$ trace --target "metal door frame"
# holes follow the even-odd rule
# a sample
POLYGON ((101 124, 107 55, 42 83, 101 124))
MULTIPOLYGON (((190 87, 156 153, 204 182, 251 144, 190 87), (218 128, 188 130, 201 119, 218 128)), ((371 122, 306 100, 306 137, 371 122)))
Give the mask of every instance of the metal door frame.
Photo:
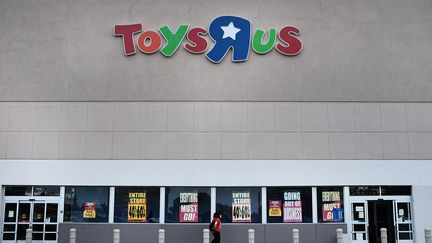
MULTIPOLYGON (((30 204, 30 211, 29 220, 30 228, 32 225, 34 209, 34 204, 42 201, 45 205, 45 209, 44 218, 47 213, 47 204, 57 204, 57 229, 56 233, 57 235, 55 241, 44 241, 46 240, 37 241, 33 240, 34 243, 51 242, 58 242, 58 235, 59 225, 62 221, 63 209, 63 204, 61 196, 5 196, 0 209, 3 211, 3 216, 0 220, 1 224, 0 235, 0 242, 9 243, 24 243, 26 240, 17 240, 17 233, 19 224, 27 224, 18 222, 19 208, 19 204, 29 202, 30 204), (6 214, 5 209, 7 203, 16 203, 17 205, 16 209, 15 230, 15 240, 3 240, 4 224, 5 226, 4 218, 6 214)), ((42 224, 46 225, 47 223, 45 222, 42 224)), ((45 233, 45 227, 44 230, 45 233)))
POLYGON ((412 218, 413 214, 412 213, 412 196, 348 196, 348 202, 346 202, 346 207, 348 207, 348 211, 349 213, 346 218, 348 236, 349 242, 356 243, 366 243, 370 242, 368 237, 365 241, 352 240, 353 229, 353 225, 357 222, 352 219, 353 213, 352 203, 364 203, 366 208, 365 209, 366 228, 366 232, 367 238, 369 233, 368 230, 369 225, 368 206, 368 201, 374 201, 383 200, 392 201, 393 209, 393 221, 395 229, 395 239, 396 243, 411 243, 415 242, 414 235, 414 226, 412 218), (413 239, 411 240, 399 240, 399 234, 397 222, 397 202, 402 203, 406 203, 406 202, 410 203, 410 208, 412 229, 413 239))

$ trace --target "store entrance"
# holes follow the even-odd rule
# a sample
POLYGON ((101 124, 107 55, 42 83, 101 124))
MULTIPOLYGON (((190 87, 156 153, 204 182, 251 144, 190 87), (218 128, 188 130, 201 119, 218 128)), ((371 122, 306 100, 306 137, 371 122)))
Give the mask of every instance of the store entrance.
POLYGON ((26 199, 22 200, 18 199, 19 200, 7 200, 4 205, 4 212, 3 210, 4 219, 2 233, 2 242, 9 243, 9 242, 24 243, 26 238, 26 229, 33 229, 33 242, 37 243, 46 242, 56 242, 57 240, 59 205, 58 201, 54 200, 44 200, 26 199))
POLYGON ((368 201, 369 229, 369 243, 381 243, 380 228, 387 228, 387 237, 388 243, 395 243, 395 235, 394 218, 393 201, 389 200, 375 200, 373 201, 368 201))
POLYGON ((411 197, 401 196, 365 196, 363 197, 350 197, 350 205, 351 217, 347 217, 348 230, 351 236, 351 243, 381 243, 380 234, 380 228, 387 228, 387 235, 388 243, 413 243, 413 223, 411 215, 411 197))

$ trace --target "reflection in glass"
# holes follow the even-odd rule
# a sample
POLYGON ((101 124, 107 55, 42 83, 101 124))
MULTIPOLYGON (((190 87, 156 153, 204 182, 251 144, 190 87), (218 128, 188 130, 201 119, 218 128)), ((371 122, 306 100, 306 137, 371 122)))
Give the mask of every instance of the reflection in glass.
POLYGON ((353 216, 353 220, 360 222, 365 222, 366 213, 365 210, 365 204, 363 203, 353 203, 352 206, 353 216))
POLYGON ((26 230, 29 228, 29 224, 18 224, 17 235, 17 240, 25 240, 26 238, 26 230))
POLYGON ((64 222, 108 222, 109 202, 109 187, 66 187, 65 192, 65 199, 64 222))
POLYGON ((6 203, 5 205, 4 218, 4 222, 16 222, 17 208, 17 203, 6 203))
POLYGON ((200 187, 196 188, 190 187, 166 187, 165 223, 206 223, 210 222, 211 218, 210 205, 211 202, 210 197, 210 188, 206 188, 200 187))
POLYGON ((6 232, 10 231, 15 232, 15 226, 17 225, 13 224, 4 224, 3 231, 6 232))
POLYGON ((318 210, 318 222, 323 223, 340 222, 344 222, 343 207, 343 187, 317 187, 317 198, 318 204, 317 202, 318 210))
POLYGON ((412 238, 412 233, 399 233, 399 239, 402 240, 411 240, 412 238))
POLYGON ((44 222, 45 212, 45 204, 43 203, 34 203, 33 216, 33 222, 44 222))
POLYGON ((15 233, 3 233, 3 240, 15 240, 15 233))
POLYGON ((411 186, 381 186, 381 195, 407 195, 407 196, 411 195, 411 186))
POLYGON ((350 195, 353 196, 365 196, 380 195, 380 187, 378 186, 351 186, 350 188, 349 186, 350 195))
POLYGON ((44 225, 42 224, 33 224, 32 227, 33 232, 43 232, 44 230, 44 225))
POLYGON ((20 203, 19 205, 19 209, 18 222, 29 222, 30 220, 30 203, 20 203))
POLYGON ((5 196, 31 196, 32 194, 32 186, 9 186, 5 187, 5 196))
POLYGON ((158 223, 159 221, 160 187, 116 187, 115 192, 115 201, 114 218, 114 222, 119 223, 158 223), (134 209, 139 209, 139 212, 141 212, 140 217, 134 213, 134 209))
POLYGON ((35 186, 33 190, 33 195, 36 196, 59 196, 60 194, 60 187, 56 186, 35 186))
POLYGON ((399 224, 399 231, 411 231, 411 224, 399 224))
POLYGON ((48 241, 55 241, 57 236, 57 234, 55 233, 45 233, 45 240, 48 241))
POLYGON ((48 225, 45 225, 45 231, 48 232, 56 232, 57 230, 57 225, 53 224, 53 225, 46 224, 48 225))
POLYGON ((398 212, 397 210, 398 216, 398 222, 402 222, 409 221, 411 220, 410 209, 410 204, 408 203, 397 203, 398 212))
POLYGON ((244 222, 248 221, 252 223, 261 223, 262 218, 261 213, 261 188, 253 187, 255 188, 247 187, 228 187, 224 188, 216 188, 216 211, 222 214, 222 222, 226 223, 239 222, 244 222), (246 213, 249 215, 247 217, 243 217, 242 214, 237 214, 236 208, 241 210, 241 213, 246 213), (245 208, 248 210, 243 210, 245 208), (243 220, 245 218, 248 220, 243 220))
POLYGON ((55 223, 57 222, 58 212, 58 204, 56 203, 48 203, 47 205, 46 222, 51 223, 55 223))
POLYGON ((295 223, 312 223, 312 187, 267 187, 267 223, 295 223), (297 212, 301 217, 297 220, 291 220, 289 219, 295 216, 290 216, 293 212, 297 212), (297 198, 292 198, 293 193, 299 197, 297 198), (296 203, 299 206, 295 206, 296 203))
POLYGON ((33 233, 32 236, 33 234, 33 239, 31 240, 43 240, 43 233, 33 233))

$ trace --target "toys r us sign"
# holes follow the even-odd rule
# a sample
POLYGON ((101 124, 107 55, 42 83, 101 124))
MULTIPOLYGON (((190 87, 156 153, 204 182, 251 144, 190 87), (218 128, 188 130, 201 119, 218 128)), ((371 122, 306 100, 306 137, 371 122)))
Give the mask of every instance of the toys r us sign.
POLYGON ((251 43, 254 52, 258 54, 266 54, 275 48, 279 53, 288 56, 294 56, 300 53, 302 49, 302 43, 298 38, 300 31, 297 27, 291 26, 285 26, 278 31, 272 27, 268 32, 268 37, 266 43, 264 40, 265 30, 258 29, 254 32, 251 40, 251 24, 249 20, 235 16, 219 16, 210 23, 208 30, 199 27, 189 28, 189 25, 180 25, 177 30, 173 33, 168 26, 163 26, 159 29, 159 33, 153 30, 143 30, 142 24, 139 23, 126 25, 115 25, 114 30, 114 36, 122 37, 123 41, 124 54, 128 56, 136 53, 136 46, 143 54, 152 54, 160 51, 165 57, 171 57, 176 51, 186 37, 188 42, 183 46, 189 53, 200 54, 206 52, 208 47, 208 43, 204 36, 209 35, 213 41, 214 45, 211 50, 206 53, 206 57, 214 63, 218 63, 222 61, 230 49, 232 49, 232 62, 242 62, 247 61, 249 55, 251 43), (162 48, 162 36, 167 41, 162 48), (134 35, 139 33, 138 38, 134 41, 134 35))

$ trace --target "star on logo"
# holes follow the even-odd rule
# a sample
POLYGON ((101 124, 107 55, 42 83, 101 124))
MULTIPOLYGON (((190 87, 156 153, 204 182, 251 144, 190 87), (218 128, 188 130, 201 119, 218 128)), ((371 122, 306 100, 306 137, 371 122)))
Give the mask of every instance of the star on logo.
POLYGON ((236 35, 241 29, 235 27, 232 21, 231 23, 230 21, 229 25, 225 26, 221 26, 221 30, 222 29, 224 33, 222 38, 224 39, 229 37, 230 38, 234 40, 236 39, 236 35))

